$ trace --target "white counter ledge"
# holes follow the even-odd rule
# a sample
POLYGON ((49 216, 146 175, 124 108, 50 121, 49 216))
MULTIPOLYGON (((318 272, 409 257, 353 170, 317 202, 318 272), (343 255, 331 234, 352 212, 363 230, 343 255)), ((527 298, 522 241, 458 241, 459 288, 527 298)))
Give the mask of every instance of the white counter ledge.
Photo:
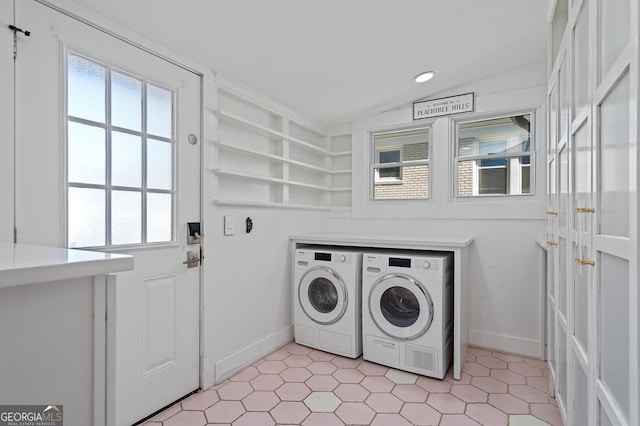
POLYGON ((81 250, 8 243, 0 242, 0 288, 14 287, 22 285, 56 281, 91 276, 113 273, 133 269, 134 261, 133 256, 81 250))
POLYGON ((423 249, 434 250, 434 247, 443 248, 459 248, 468 246, 474 241, 474 237, 470 236, 432 236, 428 237, 406 236, 373 235, 365 234, 356 235, 354 234, 312 234, 310 235, 294 235, 290 236, 290 240, 300 243, 321 244, 329 244, 363 246, 414 249, 423 249))

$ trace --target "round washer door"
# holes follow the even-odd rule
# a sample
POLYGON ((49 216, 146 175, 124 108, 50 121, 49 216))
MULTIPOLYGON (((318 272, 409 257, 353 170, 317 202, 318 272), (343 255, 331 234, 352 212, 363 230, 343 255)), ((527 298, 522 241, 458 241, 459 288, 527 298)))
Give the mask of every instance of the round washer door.
POLYGON ((312 268, 305 272, 299 283, 298 292, 298 296, 301 307, 308 317, 319 324, 327 325, 332 324, 340 320, 343 316, 347 307, 347 293, 345 283, 337 272, 330 268, 322 266, 318 266, 312 268))
POLYGON ((421 283, 412 277, 401 274, 389 274, 378 279, 373 285, 370 291, 368 303, 371 316, 377 327, 385 334, 395 339, 406 340, 417 338, 425 333, 431 325, 434 314, 433 303, 429 293, 421 283))

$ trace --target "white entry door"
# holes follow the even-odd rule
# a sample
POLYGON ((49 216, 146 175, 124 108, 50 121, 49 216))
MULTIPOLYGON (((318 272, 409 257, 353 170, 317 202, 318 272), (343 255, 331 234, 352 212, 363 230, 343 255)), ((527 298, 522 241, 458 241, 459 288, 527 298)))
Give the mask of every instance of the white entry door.
POLYGON ((107 395, 107 424, 123 425, 136 422, 199 387, 199 303, 200 269, 198 260, 187 266, 188 253, 200 256, 200 245, 187 243, 187 222, 200 222, 200 76, 34 0, 16 1, 16 25, 31 32, 29 37, 19 33, 16 66, 16 218, 17 242, 110 251, 135 255, 135 270, 117 275, 117 286, 108 294, 107 395))

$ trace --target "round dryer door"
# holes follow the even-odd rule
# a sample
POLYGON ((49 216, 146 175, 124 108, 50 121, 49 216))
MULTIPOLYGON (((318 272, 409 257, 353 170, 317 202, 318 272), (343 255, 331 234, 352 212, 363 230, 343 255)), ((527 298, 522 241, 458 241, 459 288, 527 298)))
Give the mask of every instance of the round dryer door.
POLYGON ((310 268, 299 281, 298 294, 300 304, 307 316, 314 321, 320 324, 327 325, 332 324, 340 320, 346 311, 347 305, 347 293, 345 284, 341 277, 335 271, 330 268, 322 266, 310 268))
POLYGON ((434 314, 433 302, 426 288, 419 282, 413 278, 402 274, 389 274, 378 279, 373 285, 369 294, 368 304, 371 317, 378 328, 387 335, 395 339, 406 340, 417 338, 425 333, 431 325, 434 314))

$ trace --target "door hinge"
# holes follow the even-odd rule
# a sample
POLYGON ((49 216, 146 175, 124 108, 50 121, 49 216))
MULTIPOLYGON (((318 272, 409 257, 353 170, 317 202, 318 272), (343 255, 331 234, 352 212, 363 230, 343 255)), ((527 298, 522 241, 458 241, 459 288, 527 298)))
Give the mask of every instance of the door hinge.
POLYGON ((14 226, 13 239, 14 244, 17 243, 17 228, 15 227, 14 226))

